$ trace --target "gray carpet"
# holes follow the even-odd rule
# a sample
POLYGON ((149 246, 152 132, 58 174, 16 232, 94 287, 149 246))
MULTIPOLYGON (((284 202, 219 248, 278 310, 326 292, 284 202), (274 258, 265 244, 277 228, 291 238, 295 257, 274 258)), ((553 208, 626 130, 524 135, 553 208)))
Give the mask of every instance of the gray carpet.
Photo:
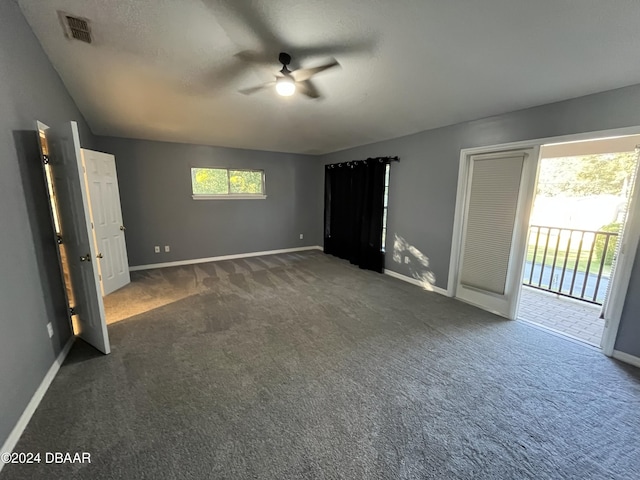
POLYGON ((34 416, 15 451, 91 452, 92 465, 8 465, 0 475, 2 479, 457 479, 583 479, 640 479, 640 375, 638 370, 602 356, 599 352, 518 322, 512 322, 389 277, 362 270, 318 252, 239 260, 135 273, 132 284, 106 301, 117 320, 109 326, 113 353, 102 357, 78 341, 34 416), (156 308, 126 319, 127 303, 136 300, 156 308), (162 301, 162 295, 173 295, 175 302, 162 301))

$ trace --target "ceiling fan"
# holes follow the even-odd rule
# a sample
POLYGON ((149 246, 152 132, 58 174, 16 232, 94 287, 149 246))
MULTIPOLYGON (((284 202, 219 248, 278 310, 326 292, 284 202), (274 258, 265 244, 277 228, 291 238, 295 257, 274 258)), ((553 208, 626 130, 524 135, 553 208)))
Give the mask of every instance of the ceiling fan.
POLYGON ((282 68, 274 81, 258 86, 239 91, 246 95, 252 94, 275 86, 276 92, 282 96, 291 96, 297 91, 302 94, 315 99, 321 96, 315 85, 311 82, 311 78, 319 73, 332 68, 341 66, 334 58, 328 63, 316 67, 310 68, 299 69, 292 71, 288 68, 291 62, 291 55, 285 52, 280 52, 278 59, 282 66, 282 68))
POLYGON ((257 87, 240 90, 241 93, 250 94, 273 87, 289 95, 299 93, 311 98, 320 98, 320 93, 311 81, 311 77, 327 69, 340 66, 335 59, 328 63, 314 68, 289 70, 290 64, 298 66, 301 60, 323 57, 350 57, 354 55, 369 54, 374 51, 376 43, 373 37, 361 38, 345 37, 317 44, 298 43, 284 37, 281 32, 273 28, 274 17, 267 15, 269 6, 277 2, 257 2, 253 0, 202 0, 203 4, 209 9, 217 19, 229 19, 230 23, 222 22, 229 37, 238 45, 252 45, 252 49, 242 50, 237 53, 223 65, 217 65, 203 73, 196 87, 198 93, 205 91, 209 92, 233 84, 249 67, 268 68, 270 73, 277 57, 283 67, 276 73, 274 81, 257 87))

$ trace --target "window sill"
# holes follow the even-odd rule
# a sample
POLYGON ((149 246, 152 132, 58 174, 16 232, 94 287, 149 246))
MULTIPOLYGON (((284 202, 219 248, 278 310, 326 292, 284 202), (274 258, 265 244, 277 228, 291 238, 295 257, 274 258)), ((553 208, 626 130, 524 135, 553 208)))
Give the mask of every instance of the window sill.
POLYGON ((266 199, 268 195, 240 195, 242 194, 234 195, 192 195, 193 200, 259 200, 266 199))

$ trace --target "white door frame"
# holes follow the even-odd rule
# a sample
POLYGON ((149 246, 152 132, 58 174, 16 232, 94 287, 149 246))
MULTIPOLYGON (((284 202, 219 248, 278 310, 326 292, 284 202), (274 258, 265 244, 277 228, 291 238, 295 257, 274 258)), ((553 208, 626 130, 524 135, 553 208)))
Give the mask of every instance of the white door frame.
MULTIPOLYGON (((629 135, 640 135, 640 126, 621 128, 541 138, 523 141, 461 149, 460 154, 455 214, 449 271, 447 295, 451 297, 455 296, 463 234, 464 217, 470 156, 498 151, 540 147, 549 144, 574 142, 629 135)), ((612 357, 633 265, 640 238, 640 175, 637 175, 627 217, 627 222, 612 284, 605 314, 606 321, 601 346, 603 353, 612 357)), ((529 204, 533 203, 534 189, 529 200, 529 204)), ((528 217, 517 221, 529 221, 528 217)))

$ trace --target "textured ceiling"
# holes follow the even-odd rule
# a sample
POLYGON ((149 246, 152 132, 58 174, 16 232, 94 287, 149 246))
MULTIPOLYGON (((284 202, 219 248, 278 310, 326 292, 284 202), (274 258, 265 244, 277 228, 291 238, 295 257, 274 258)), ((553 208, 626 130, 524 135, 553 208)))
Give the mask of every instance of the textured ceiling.
POLYGON ((460 122, 633 84, 640 83, 640 63, 637 56, 640 39, 640 3, 636 0, 371 0, 258 1, 226 0, 18 0, 25 16, 95 134, 302 153, 324 153, 460 122), (282 98, 269 89, 247 97, 237 91, 272 79, 278 68, 277 53, 283 49, 293 54, 297 66, 315 66, 333 55, 343 66, 316 77, 315 84, 325 97, 316 101, 300 96, 282 98), (91 45, 66 39, 57 15, 58 10, 91 19, 94 41, 91 45), (248 50, 272 54, 272 67, 247 65, 235 55, 248 50))

